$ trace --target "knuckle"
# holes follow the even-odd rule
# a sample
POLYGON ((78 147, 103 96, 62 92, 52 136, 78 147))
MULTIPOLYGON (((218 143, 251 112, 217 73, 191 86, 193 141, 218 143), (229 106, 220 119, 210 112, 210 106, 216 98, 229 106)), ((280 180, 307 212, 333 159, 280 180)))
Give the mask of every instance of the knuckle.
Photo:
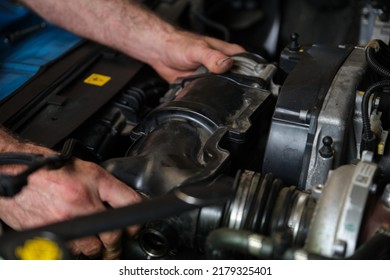
POLYGON ((194 53, 194 55, 201 53, 209 52, 211 49, 209 45, 206 41, 202 40, 196 40, 192 47, 191 45, 190 51, 191 49, 194 53))
POLYGON ((122 232, 120 231, 110 231, 112 232, 107 232, 102 234, 101 237, 101 239, 103 243, 106 248, 116 248, 119 246, 120 242, 119 242, 122 235, 122 232))
POLYGON ((96 242, 91 242, 91 243, 84 245, 82 249, 81 248, 82 253, 86 255, 87 256, 94 256, 98 255, 101 251, 102 249, 102 245, 100 243, 96 242))
POLYGON ((92 257, 92 256, 96 256, 100 254, 101 250, 101 246, 92 246, 94 247, 89 247, 87 248, 82 251, 84 255, 92 257))

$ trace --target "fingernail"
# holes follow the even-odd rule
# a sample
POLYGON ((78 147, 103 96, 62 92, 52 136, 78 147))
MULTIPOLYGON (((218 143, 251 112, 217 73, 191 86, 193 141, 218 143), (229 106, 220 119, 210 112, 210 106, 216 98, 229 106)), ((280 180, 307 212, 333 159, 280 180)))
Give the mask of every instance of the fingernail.
POLYGON ((220 67, 224 67, 230 65, 232 63, 232 59, 230 57, 227 57, 223 58, 217 61, 217 65, 220 67))

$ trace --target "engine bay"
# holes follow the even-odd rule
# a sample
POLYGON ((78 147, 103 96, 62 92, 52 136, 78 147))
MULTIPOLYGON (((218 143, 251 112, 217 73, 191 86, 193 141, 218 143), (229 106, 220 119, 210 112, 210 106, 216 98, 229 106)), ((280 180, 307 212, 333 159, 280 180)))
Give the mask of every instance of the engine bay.
MULTIPOLYGON (((16 259, 15 248, 36 237, 46 238, 56 243, 66 252, 66 241, 132 225, 141 224, 142 228, 135 238, 126 237, 123 241, 122 259, 390 259, 390 158, 388 133, 389 125, 390 52, 388 31, 389 21, 386 1, 333 1, 301 0, 292 9, 290 1, 221 1, 218 5, 202 1, 143 1, 163 17, 193 31, 235 41, 243 45, 249 52, 235 55, 233 68, 224 74, 212 74, 202 67, 192 76, 181 78, 169 85, 147 66, 116 51, 85 41, 67 53, 26 85, 0 103, 0 123, 9 130, 31 141, 62 151, 61 164, 66 164, 69 154, 97 163, 145 197, 141 203, 29 230, 16 232, 6 228, 0 234, 0 256, 7 259, 16 259), (321 23, 302 31, 302 21, 291 19, 291 11, 304 7, 325 16, 331 14, 350 19, 342 28, 340 21, 334 22, 340 27, 336 36, 328 33, 316 43, 317 29, 334 27, 321 23)), ((0 179, 0 195, 13 195, 12 187, 0 179)), ((27 166, 35 166, 38 162, 33 158, 27 160, 27 166)), ((54 163, 48 160, 39 162, 42 166, 54 163)), ((73 258, 68 252, 63 258, 73 258)))

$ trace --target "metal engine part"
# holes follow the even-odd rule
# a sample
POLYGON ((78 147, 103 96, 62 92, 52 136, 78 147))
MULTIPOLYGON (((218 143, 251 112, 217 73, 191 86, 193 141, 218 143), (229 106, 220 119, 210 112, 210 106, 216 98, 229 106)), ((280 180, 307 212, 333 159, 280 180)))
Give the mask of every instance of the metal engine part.
MULTIPOLYGON (((174 100, 162 104, 147 116, 144 121, 134 128, 129 136, 133 144, 129 149, 125 158, 113 159, 108 161, 104 164, 109 171, 119 178, 143 193, 152 197, 166 193, 173 187, 204 180, 214 177, 219 173, 227 171, 227 164, 231 161, 238 168, 260 165, 262 152, 259 142, 265 140, 260 137, 252 137, 256 134, 266 133, 267 125, 264 121, 270 113, 273 100, 269 91, 264 89, 268 75, 272 74, 267 66, 261 67, 264 62, 255 62, 259 59, 256 56, 252 63, 256 64, 260 70, 254 73, 259 76, 263 74, 264 79, 240 74, 230 73, 226 75, 217 75, 203 74, 181 81, 167 95, 174 95, 174 100)), ((236 72, 244 72, 239 70, 240 64, 235 66, 236 72)))
POLYGON ((357 48, 353 49, 343 46, 329 49, 321 46, 312 46, 301 55, 300 61, 286 80, 280 93, 273 118, 264 160, 263 172, 271 172, 288 183, 297 185, 303 189, 308 189, 317 184, 323 184, 330 170, 353 159, 358 155, 354 133, 353 119, 354 109, 353 105, 356 95, 356 88, 362 78, 366 68, 363 49, 357 48), (330 153, 321 153, 322 146, 326 146, 322 141, 328 136, 330 153), (286 133, 290 137, 283 137, 286 133), (315 70, 319 67, 323 70, 315 70))
POLYGON ((362 223, 364 211, 370 191, 374 186, 374 177, 377 171, 377 165, 369 162, 361 161, 356 165, 345 165, 331 172, 327 181, 322 187, 321 195, 311 224, 309 233, 305 247, 308 251, 329 257, 349 257, 355 252, 362 223))

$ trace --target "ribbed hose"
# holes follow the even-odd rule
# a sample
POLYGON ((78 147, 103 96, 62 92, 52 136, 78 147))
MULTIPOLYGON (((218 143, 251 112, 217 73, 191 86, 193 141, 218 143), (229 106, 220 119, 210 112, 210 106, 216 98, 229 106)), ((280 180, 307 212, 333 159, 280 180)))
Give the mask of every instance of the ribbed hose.
POLYGON ((0 156, 0 165, 10 165, 17 164, 26 165, 30 164, 35 160, 37 159, 37 155, 35 154, 21 153, 15 152, 12 152, 8 153, 1 153, 0 156))
POLYGON ((160 99, 168 89, 168 85, 163 81, 159 79, 150 79, 145 82, 132 86, 125 88, 119 98, 116 102, 120 104, 126 104, 127 109, 129 109, 132 113, 132 117, 128 117, 130 121, 135 123, 136 125, 142 117, 146 112, 144 111, 146 107, 156 107, 160 103, 159 101, 160 99))
POLYGON ((383 41, 379 40, 376 40, 369 42, 366 48, 365 53, 366 59, 368 64, 370 68, 378 74, 383 77, 390 78, 390 70, 386 67, 380 63, 378 62, 377 57, 381 57, 383 59, 381 60, 386 60, 390 59, 390 47, 386 45, 383 41))
POLYGON ((362 107, 363 129, 363 141, 364 141, 368 142, 373 141, 374 137, 371 127, 369 113, 369 103, 371 95, 380 89, 387 87, 390 87, 390 80, 384 80, 376 83, 369 87, 366 91, 363 97, 362 103, 362 107))
MULTIPOLYGON (((363 97, 362 104, 362 109, 363 131, 361 150, 375 151, 375 137, 371 129, 369 106, 370 98, 372 94, 379 90, 390 86, 390 80, 382 80, 370 86, 366 91, 363 97)), ((390 47, 386 45, 383 41, 379 40, 373 40, 368 43, 365 50, 365 54, 368 66, 376 73, 382 77, 386 78, 390 78, 390 70, 384 65, 379 62, 379 60, 388 64, 390 61, 390 47)))

